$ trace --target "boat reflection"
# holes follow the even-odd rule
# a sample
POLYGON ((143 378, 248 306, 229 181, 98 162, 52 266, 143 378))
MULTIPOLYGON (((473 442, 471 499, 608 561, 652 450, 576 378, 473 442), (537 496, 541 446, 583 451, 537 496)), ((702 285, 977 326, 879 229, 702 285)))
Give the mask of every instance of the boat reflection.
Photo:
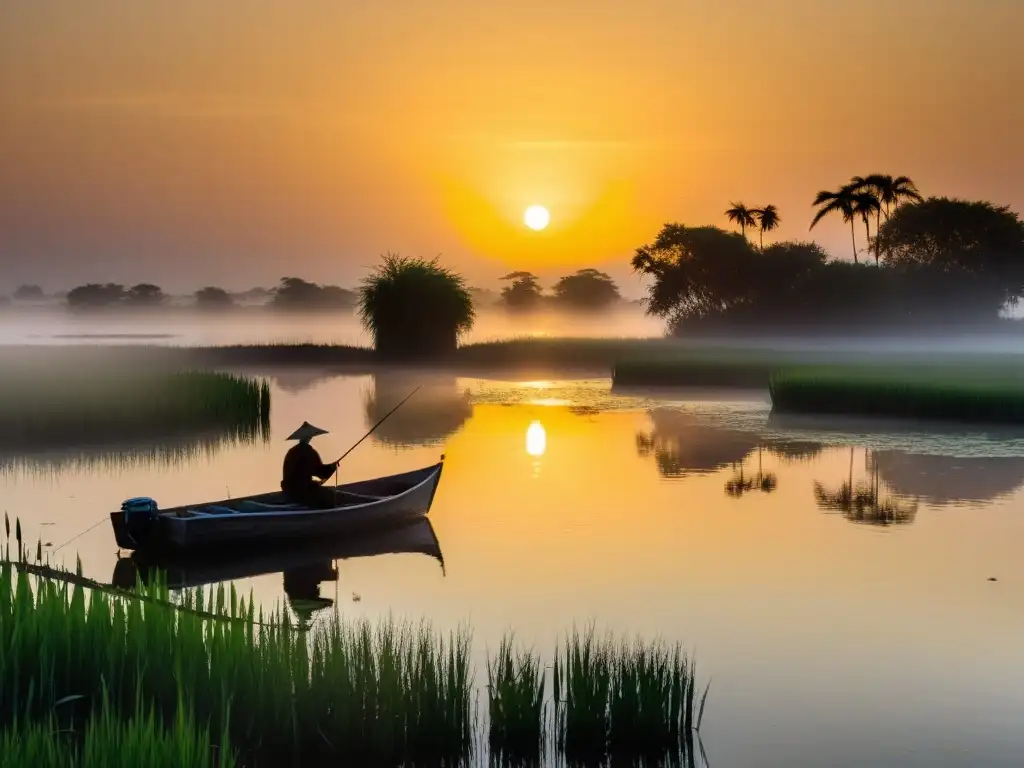
POLYGON ((698 420, 693 414, 670 408, 656 408, 647 412, 653 427, 651 431, 638 433, 636 437, 637 451, 641 457, 654 456, 660 474, 667 478, 681 478, 686 476, 707 474, 740 464, 758 447, 759 437, 756 433, 719 427, 698 420))
POLYGON ((453 376, 431 376, 424 381, 424 376, 395 371, 382 371, 372 375, 374 388, 365 398, 364 407, 366 426, 370 428, 420 385, 420 390, 380 426, 373 434, 374 441, 394 447, 418 447, 439 445, 458 432, 473 414, 473 405, 469 391, 459 391, 457 378, 453 376))
POLYGON ((112 586, 124 589, 134 588, 137 582, 148 583, 160 573, 163 577, 170 590, 191 588, 275 573, 282 573, 285 591, 289 599, 320 602, 322 608, 327 605, 319 593, 319 585, 325 581, 335 581, 338 575, 333 561, 393 554, 424 554, 437 560, 444 573, 444 561, 438 538, 428 518, 424 517, 414 521, 372 532, 299 545, 236 549, 212 555, 174 556, 167 555, 151 557, 135 551, 130 557, 119 558, 113 571, 112 586))

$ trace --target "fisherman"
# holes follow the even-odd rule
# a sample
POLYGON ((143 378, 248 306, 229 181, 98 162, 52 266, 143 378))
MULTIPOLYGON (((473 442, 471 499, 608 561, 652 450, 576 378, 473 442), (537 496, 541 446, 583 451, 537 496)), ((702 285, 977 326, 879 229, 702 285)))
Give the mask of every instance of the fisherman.
POLYGON ((327 434, 327 431, 305 422, 286 439, 297 440, 297 444, 289 449, 284 458, 281 486, 282 490, 291 501, 313 508, 330 508, 336 505, 336 498, 334 490, 323 485, 335 472, 341 460, 324 465, 318 452, 310 444, 310 440, 316 436, 327 434))

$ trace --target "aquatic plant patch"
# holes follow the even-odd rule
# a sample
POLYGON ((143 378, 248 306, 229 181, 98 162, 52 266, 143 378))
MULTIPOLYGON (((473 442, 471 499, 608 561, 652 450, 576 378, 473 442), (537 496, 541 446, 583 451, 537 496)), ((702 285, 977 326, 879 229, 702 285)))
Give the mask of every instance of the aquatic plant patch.
POLYGON ((769 389, 773 410, 783 413, 817 413, 1003 423, 1024 423, 1024 374, 1018 369, 976 367, 957 370, 933 365, 898 368, 797 368, 776 372, 771 379, 769 389))
MULTIPOLYGON (((127 593, 89 581, 78 573, 62 573, 41 562, 29 563, 18 520, 14 522, 15 561, 0 562, 0 730, 22 735, 31 755, 38 735, 33 725, 56 722, 60 729, 87 724, 152 720, 152 740, 162 738, 160 728, 175 730, 184 708, 209 734, 210 747, 237 756, 239 764, 312 764, 344 758, 356 764, 458 764, 473 757, 480 734, 469 631, 437 633, 424 623, 348 621, 335 614, 306 630, 293 623, 284 607, 266 616, 230 589, 184 591, 172 601, 161 577, 127 593)), ((575 632, 555 651, 550 690, 540 654, 517 647, 510 633, 487 659, 488 746, 492 757, 513 764, 536 764, 549 753, 575 760, 640 759, 657 761, 694 754, 694 735, 700 726, 707 689, 699 696, 694 666, 677 644, 597 640, 592 628, 585 635, 575 632)))
POLYGON ((268 381, 214 372, 151 373, 115 369, 102 371, 91 370, 70 376, 41 376, 37 370, 29 373, 6 370, 0 376, 0 439, 6 445, 28 449, 43 446, 87 445, 111 441, 165 437, 216 430, 223 434, 246 436, 266 433, 269 427, 270 390, 268 381))

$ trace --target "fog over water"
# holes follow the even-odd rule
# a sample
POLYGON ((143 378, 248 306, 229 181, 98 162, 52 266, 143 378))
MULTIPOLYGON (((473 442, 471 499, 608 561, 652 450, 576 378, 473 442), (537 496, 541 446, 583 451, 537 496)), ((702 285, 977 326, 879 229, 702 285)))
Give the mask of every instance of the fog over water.
MULTIPOLYGON (((145 343, 193 346, 198 345, 301 343, 305 342, 368 345, 372 342, 355 312, 287 313, 260 307, 241 307, 223 312, 199 312, 184 308, 143 311, 105 311, 75 314, 62 307, 17 307, 0 313, 0 345, 91 343, 145 343)), ((500 310, 478 310, 476 322, 463 341, 476 342, 525 336, 624 337, 658 337, 665 333, 665 321, 646 315, 638 305, 627 305, 622 308, 598 314, 578 314, 555 311, 516 315, 500 310)))

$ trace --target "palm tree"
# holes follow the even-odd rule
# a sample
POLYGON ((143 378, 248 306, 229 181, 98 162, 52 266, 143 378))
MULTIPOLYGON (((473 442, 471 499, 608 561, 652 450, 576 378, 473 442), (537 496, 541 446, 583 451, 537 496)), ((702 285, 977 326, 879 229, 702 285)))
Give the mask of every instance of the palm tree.
POLYGON ((763 208, 755 209, 751 212, 757 220, 759 225, 760 246, 763 251, 763 234, 778 228, 781 222, 781 218, 778 213, 777 208, 773 205, 768 205, 763 208))
POLYGON ((820 207, 810 226, 811 230, 820 220, 833 213, 841 213, 844 222, 850 222, 853 246, 854 262, 858 263, 854 225, 857 214, 856 190, 851 185, 846 185, 836 192, 820 191, 815 198, 812 205, 820 207))
MULTIPOLYGON (((873 215, 877 216, 881 209, 880 201, 873 191, 862 190, 854 193, 854 213, 861 217, 865 225, 867 241, 867 249, 870 254, 872 252, 870 236, 870 220, 873 215)), ((878 265, 879 257, 876 247, 874 254, 876 265, 878 265)))
POLYGON ((745 232, 746 226, 756 226, 757 222, 754 215, 755 211, 747 208, 743 203, 729 203, 732 207, 724 213, 730 221, 738 224, 741 228, 741 233, 745 239, 745 232))
MULTIPOLYGON (((902 201, 909 201, 922 202, 923 199, 912 180, 906 176, 894 177, 890 175, 878 174, 872 174, 866 177, 853 177, 850 182, 860 191, 872 191, 881 203, 876 213, 876 235, 880 228, 880 222, 883 211, 887 220, 902 201)), ((879 255, 876 251, 876 264, 879 255)))
POLYGON ((892 212, 904 201, 922 202, 923 199, 912 180, 906 176, 892 177, 891 175, 873 174, 865 178, 856 177, 862 186, 873 190, 884 207, 885 217, 888 219, 892 212))

